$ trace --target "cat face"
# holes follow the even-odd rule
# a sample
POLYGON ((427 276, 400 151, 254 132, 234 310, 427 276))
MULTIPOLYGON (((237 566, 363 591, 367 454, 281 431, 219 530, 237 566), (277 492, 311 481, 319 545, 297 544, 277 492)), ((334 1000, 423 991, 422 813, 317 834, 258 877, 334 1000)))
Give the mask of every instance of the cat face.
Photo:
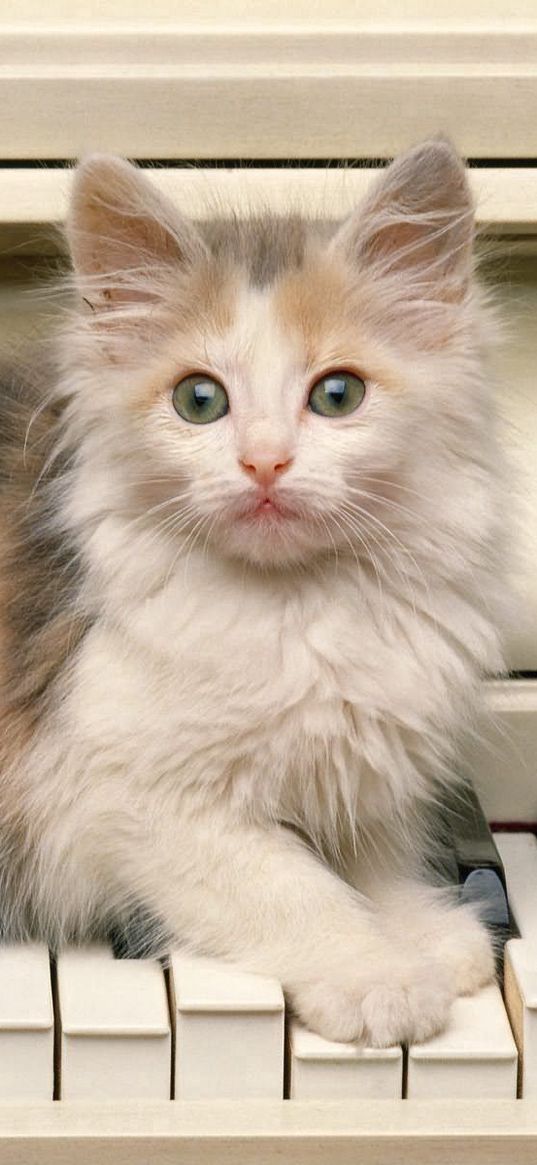
POLYGON ((160 365, 150 392, 142 382, 138 396, 148 476, 169 475, 168 496, 157 486, 146 492, 147 507, 157 504, 156 518, 164 521, 169 532, 190 533, 197 522, 200 537, 225 552, 262 564, 281 564, 353 547, 359 539, 359 520, 364 524, 375 483, 364 478, 396 470, 396 445, 405 429, 405 414, 398 400, 405 378, 379 342, 354 323, 359 316, 359 301, 341 264, 313 246, 300 271, 288 274, 269 287, 254 288, 244 280, 230 278, 223 289, 229 317, 219 328, 208 325, 198 332, 180 333, 170 340, 166 365, 160 365), (357 495, 359 477, 364 496, 357 495))
POLYGON ((184 222, 135 169, 115 159, 92 159, 78 171, 68 232, 80 289, 89 308, 78 327, 80 360, 101 383, 75 404, 88 426, 99 427, 117 473, 123 473, 122 503, 159 534, 185 548, 196 544, 261 566, 279 568, 319 556, 369 552, 383 547, 383 508, 405 489, 406 468, 434 427, 442 430, 443 384, 455 372, 470 284, 472 209, 463 169, 449 144, 436 142, 412 152, 386 170, 366 204, 330 237, 321 227, 292 218, 212 223, 199 228, 184 222))

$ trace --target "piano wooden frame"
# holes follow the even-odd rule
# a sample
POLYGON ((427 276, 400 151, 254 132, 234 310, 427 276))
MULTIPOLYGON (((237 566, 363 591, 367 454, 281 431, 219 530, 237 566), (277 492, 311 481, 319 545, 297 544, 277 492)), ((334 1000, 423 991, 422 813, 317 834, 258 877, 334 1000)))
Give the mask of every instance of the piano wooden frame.
MULTIPOLYGON (((237 206, 295 204, 337 218, 365 191, 375 162, 440 129, 451 134, 463 154, 488 163, 471 172, 480 223, 525 270, 520 293, 508 311, 513 321, 537 310, 537 167, 527 163, 537 152, 537 22, 533 0, 520 0, 518 21, 506 18, 503 0, 437 0, 410 0, 405 18, 395 0, 354 2, 341 0, 336 18, 328 0, 317 2, 313 16, 309 0, 268 0, 262 5, 230 0, 217 9, 207 0, 186 4, 152 0, 150 21, 141 0, 111 0, 106 9, 87 0, 49 0, 45 14, 37 0, 20 0, 16 21, 0 14, 0 231, 4 271, 16 256, 49 247, 49 226, 62 218, 71 175, 66 168, 38 165, 98 149, 170 164, 154 172, 154 180, 194 215, 217 202, 237 206), (230 168, 193 169, 172 164, 182 160, 229 160, 230 168), (333 162, 356 159, 363 165, 340 171, 333 162), (231 168, 236 159, 255 161, 254 168, 231 168), (288 165, 314 159, 315 168, 288 165), (265 159, 280 161, 280 167, 263 165, 265 159)), ((77 1158, 85 1165, 165 1165, 173 1160, 188 1165, 268 1165, 285 1160, 297 1165, 352 1165, 487 1165, 508 1160, 529 1165, 537 1160, 537 1105, 529 1101, 181 1102, 0 1104, 0 1159, 4 1165, 51 1165, 77 1158)), ((489 817, 499 821, 537 821, 537 784, 533 770, 537 742, 537 634, 536 569, 521 584, 528 610, 527 630, 513 639, 511 663, 527 677, 490 683, 487 697, 498 727, 495 743, 477 745, 469 759, 489 817)), ((522 357, 514 344, 503 363, 516 386, 522 377, 529 402, 521 459, 534 457, 537 439, 535 396, 531 402, 531 327, 522 357)), ((534 469, 529 490, 537 506, 534 469)), ((9 307, 10 283, 1 303, 9 307)))
POLYGON ((537 1154, 537 1105, 523 1101, 382 1101, 348 1102, 195 1102, 128 1103, 112 1105, 52 1103, 45 1105, 0 1107, 0 1157, 3 1165, 58 1165, 76 1160, 85 1165, 211 1165, 354 1165, 451 1165, 534 1165, 537 1154))

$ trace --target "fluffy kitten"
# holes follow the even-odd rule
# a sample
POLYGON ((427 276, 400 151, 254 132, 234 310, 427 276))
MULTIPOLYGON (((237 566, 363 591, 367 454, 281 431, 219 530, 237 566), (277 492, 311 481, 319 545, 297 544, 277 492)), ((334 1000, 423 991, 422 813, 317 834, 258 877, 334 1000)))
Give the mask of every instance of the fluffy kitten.
POLYGON ((473 991, 494 974, 490 944, 478 920, 420 880, 423 808, 451 778, 456 742, 471 720, 482 674, 502 667, 497 628, 502 586, 499 490, 489 382, 483 363, 490 320, 472 273, 473 211, 464 169, 448 142, 433 141, 411 151, 381 173, 364 205, 336 230, 292 217, 188 223, 137 169, 116 158, 93 156, 76 171, 67 235, 73 262, 77 307, 58 340, 56 365, 3 388, 0 406, 3 509, 0 530, 2 718, 0 900, 6 936, 40 936, 53 945, 101 934, 143 912, 161 936, 278 977, 301 1020, 329 1038, 383 1044, 426 1037, 444 1025, 454 994, 473 991))

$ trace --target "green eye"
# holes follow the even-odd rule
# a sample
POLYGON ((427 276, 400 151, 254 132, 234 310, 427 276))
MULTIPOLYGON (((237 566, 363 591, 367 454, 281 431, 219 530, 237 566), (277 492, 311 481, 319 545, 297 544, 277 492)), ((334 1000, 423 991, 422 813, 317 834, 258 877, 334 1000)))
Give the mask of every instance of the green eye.
POLYGON ((177 413, 186 421, 196 424, 207 424, 218 420, 229 411, 229 404, 228 397, 223 387, 217 382, 208 377, 200 375, 191 375, 177 384, 173 390, 172 399, 173 405, 177 413))
POLYGON ((364 399, 366 388, 364 381, 360 378, 350 373, 343 371, 329 374, 321 378, 312 388, 308 402, 309 407, 313 412, 326 417, 337 417, 349 415, 357 409, 364 399))

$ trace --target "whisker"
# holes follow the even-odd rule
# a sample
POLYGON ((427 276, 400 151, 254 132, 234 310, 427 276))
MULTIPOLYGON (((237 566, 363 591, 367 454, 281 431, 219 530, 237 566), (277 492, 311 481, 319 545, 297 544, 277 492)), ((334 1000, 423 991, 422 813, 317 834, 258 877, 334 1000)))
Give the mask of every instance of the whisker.
MULTIPOLYGON (((388 541, 394 544, 399 552, 406 561, 412 565, 416 572, 418 578, 424 587, 429 600, 431 596, 429 584, 421 567, 409 549, 388 526, 377 517, 366 510, 355 502, 351 502, 352 510, 365 521, 371 523, 383 533, 388 541)), ((432 604, 430 609, 435 610, 432 604)))
POLYGON ((398 563, 398 547, 395 556, 392 552, 386 562, 386 550, 391 547, 391 540, 384 531, 378 532, 374 525, 372 530, 369 521, 370 515, 366 512, 360 514, 360 526, 357 525, 355 507, 352 503, 343 503, 340 512, 345 510, 347 518, 355 533, 363 538, 364 525, 369 538, 373 540, 381 555, 380 560, 376 560, 378 569, 382 572, 386 582, 391 581, 390 569, 394 569, 404 592, 408 590, 409 601, 415 615, 417 614, 416 595, 409 573, 398 563))

